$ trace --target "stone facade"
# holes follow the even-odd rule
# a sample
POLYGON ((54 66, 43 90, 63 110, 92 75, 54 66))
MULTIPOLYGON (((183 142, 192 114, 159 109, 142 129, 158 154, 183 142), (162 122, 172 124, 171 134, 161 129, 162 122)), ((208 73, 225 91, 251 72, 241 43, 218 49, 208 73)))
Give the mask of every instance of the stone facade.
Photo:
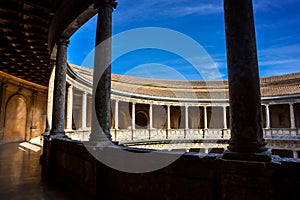
POLYGON ((12 76, 0 71, 0 79, 1 93, 0 97, 1 107, 1 111, 0 118, 1 116, 0 127, 0 142, 22 141, 26 140, 27 141, 44 133, 46 128, 47 102, 47 87, 41 86, 12 76))

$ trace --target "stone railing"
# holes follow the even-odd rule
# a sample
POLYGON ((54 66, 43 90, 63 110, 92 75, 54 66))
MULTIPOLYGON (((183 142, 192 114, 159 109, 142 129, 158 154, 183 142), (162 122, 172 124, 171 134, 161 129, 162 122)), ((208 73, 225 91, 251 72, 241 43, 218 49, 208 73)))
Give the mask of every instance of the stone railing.
POLYGON ((230 130, 228 129, 187 129, 188 130, 182 129, 168 129, 170 130, 162 129, 138 129, 134 130, 128 129, 123 130, 111 130, 111 133, 114 141, 142 141, 165 140, 189 140, 212 139, 229 139, 230 137, 230 130))
MULTIPOLYGON (((146 141, 183 140, 191 140, 214 139, 230 139, 230 129, 184 129, 171 129, 167 130, 165 129, 134 129, 136 130, 128 129, 121 129, 119 130, 111 129, 111 133, 113 141, 123 142, 136 141, 146 141)), ((274 129, 264 129, 264 137, 267 139, 300 139, 300 129, 274 129)), ((88 141, 90 132, 90 130, 66 130, 66 135, 74 140, 84 141, 88 141)))
POLYGON ((265 129, 264 132, 264 137, 270 139, 274 139, 272 138, 279 139, 300 139, 300 129, 292 129, 288 128, 284 129, 280 128, 274 128, 270 129, 265 129))

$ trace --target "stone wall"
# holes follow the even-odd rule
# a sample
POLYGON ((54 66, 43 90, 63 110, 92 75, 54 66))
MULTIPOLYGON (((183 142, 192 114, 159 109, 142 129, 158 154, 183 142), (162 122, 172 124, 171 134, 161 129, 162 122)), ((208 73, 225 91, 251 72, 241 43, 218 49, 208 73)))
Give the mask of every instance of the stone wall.
POLYGON ((7 74, 0 71, 0 88, 1 86, 0 94, 0 111, 1 109, 0 118, 0 141, 6 141, 4 142, 15 141, 19 141, 30 140, 30 139, 41 135, 45 131, 46 125, 47 99, 47 87, 42 86, 28 82, 24 80, 17 78, 7 74))
MULTIPOLYGON (((82 143, 66 140, 54 140, 50 141, 45 140, 43 163, 43 175, 58 184, 77 193, 86 194, 86 198, 117 199, 184 199, 238 199, 265 199, 263 200, 274 199, 278 200, 285 199, 299 199, 298 188, 300 184, 300 160, 296 159, 284 159, 274 155, 272 162, 259 162, 237 161, 222 159, 222 154, 210 154, 186 153, 170 165, 160 170, 146 173, 131 173, 121 172, 110 168, 104 165, 93 158, 84 147, 82 143)), ((169 152, 160 152, 162 156, 167 155, 169 152)), ((126 149, 130 151, 140 152, 138 150, 126 149)), ((144 150, 139 153, 145 153, 144 150)))

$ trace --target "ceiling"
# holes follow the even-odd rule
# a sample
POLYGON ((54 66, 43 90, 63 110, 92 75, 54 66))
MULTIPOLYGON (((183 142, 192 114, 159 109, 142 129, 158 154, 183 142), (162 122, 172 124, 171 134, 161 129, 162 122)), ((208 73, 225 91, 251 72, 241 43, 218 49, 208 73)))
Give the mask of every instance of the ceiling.
POLYGON ((50 55, 48 45, 48 33, 52 17, 53 17, 53 11, 58 7, 57 0, 31 0, 27 1, 15 0, 1 1, 0 8, 0 22, 1 26, 0 33, 1 40, 0 53, 1 56, 0 61, 0 70, 20 78, 45 86, 47 86, 50 74, 50 55))

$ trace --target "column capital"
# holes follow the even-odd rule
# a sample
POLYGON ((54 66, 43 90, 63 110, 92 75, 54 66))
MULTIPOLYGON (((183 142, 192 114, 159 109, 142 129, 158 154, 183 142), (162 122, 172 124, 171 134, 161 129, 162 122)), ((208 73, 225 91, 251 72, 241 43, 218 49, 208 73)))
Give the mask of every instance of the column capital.
POLYGON ((73 89, 74 85, 73 87, 73 84, 68 84, 67 87, 71 89, 73 89))
POLYGON ((292 106, 295 104, 292 102, 290 102, 289 105, 292 106))
POLYGON ((116 9, 116 8, 118 4, 115 0, 96 0, 95 7, 96 9, 100 9, 104 7, 110 8, 112 9, 116 9))
POLYGON ((88 94, 85 90, 84 92, 83 90, 82 95, 86 96, 88 94))
POLYGON ((57 40, 57 45, 64 45, 68 46, 68 45, 70 42, 69 38, 64 37, 60 37, 58 41, 57 40))

